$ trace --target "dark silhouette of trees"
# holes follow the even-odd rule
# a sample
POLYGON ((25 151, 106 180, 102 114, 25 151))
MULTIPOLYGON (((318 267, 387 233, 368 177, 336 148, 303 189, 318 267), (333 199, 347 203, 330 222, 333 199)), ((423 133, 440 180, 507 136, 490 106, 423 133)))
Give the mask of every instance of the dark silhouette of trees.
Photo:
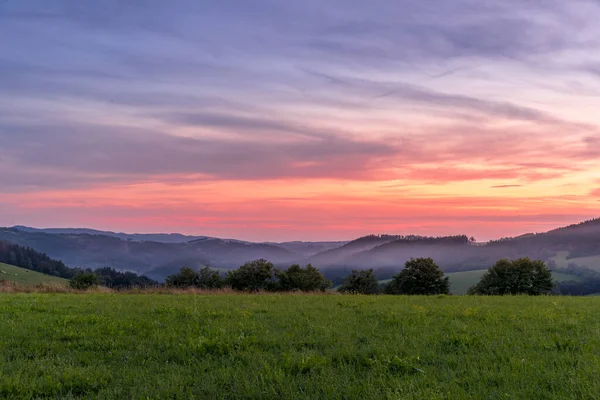
POLYGON ((379 285, 372 268, 368 270, 353 270, 350 275, 345 278, 343 284, 338 290, 343 293, 372 294, 378 293, 379 289, 379 285))
POLYGON ((309 264, 304 269, 300 265, 294 264, 284 271, 276 270, 275 272, 275 276, 278 281, 277 284, 277 290, 284 291, 289 291, 298 290, 306 292, 313 291, 324 291, 332 286, 332 283, 324 278, 324 277, 318 269, 309 264))
POLYGON ((218 271, 214 270, 207 266, 203 268, 198 272, 198 278, 197 287, 203 289, 219 289, 224 286, 224 282, 220 275, 218 271))
POLYGON ((511 261, 504 259, 500 260, 483 275, 479 283, 469 289, 468 294, 493 295, 521 294, 536 295, 548 293, 553 289, 554 284, 551 272, 546 266, 544 262, 527 258, 521 258, 511 261))
POLYGON ((80 272, 75 275, 69 282, 69 286, 75 289, 85 290, 99 286, 99 281, 98 277, 92 272, 85 272, 80 272))
POLYGON ((145 276, 140 276, 132 272, 122 272, 108 267, 93 270, 94 274, 98 276, 100 285, 103 286, 115 289, 132 288, 145 288, 159 286, 158 282, 145 276))
POLYGON ((263 290, 272 290, 276 288, 274 264, 264 259, 260 259, 248 262, 237 269, 228 272, 225 280, 226 284, 236 290, 249 291, 253 292, 263 290))
POLYGON ((187 267, 182 267, 179 273, 170 276, 166 278, 165 284, 170 287, 185 288, 193 287, 203 289, 218 289, 223 287, 224 283, 218 271, 213 270, 206 266, 197 272, 192 269, 187 267))
POLYGON ((385 289, 385 294, 423 295, 448 294, 450 289, 449 278, 444 276, 443 272, 432 258, 413 258, 405 263, 405 267, 399 274, 395 275, 385 289))
MULTIPOLYGON (((52 259, 45 254, 24 246, 9 243, 4 241, 0 241, 0 262, 53 276, 69 279, 73 279, 76 275, 84 273, 92 273, 90 269, 71 268, 67 266, 61 261, 52 259)), ((158 282, 144 276, 140 276, 132 272, 121 272, 108 267, 97 269, 94 273, 97 277, 100 285, 114 288, 158 286, 158 282)))
POLYGON ((72 278, 75 274, 81 270, 67 267, 62 261, 52 259, 45 254, 36 251, 30 248, 10 243, 4 241, 0 241, 0 262, 27 269, 50 275, 68 279, 72 278))
POLYGON ((182 267, 179 273, 170 276, 166 278, 165 283, 168 287, 182 288, 195 287, 198 280, 198 276, 197 272, 190 268, 186 267, 182 267))
POLYGON ((561 268, 554 266, 550 267, 553 271, 570 275, 580 278, 580 280, 573 280, 558 282, 556 283, 555 290, 558 294, 565 295, 580 296, 600 293, 600 272, 587 268, 579 266, 571 262, 566 268, 561 268))

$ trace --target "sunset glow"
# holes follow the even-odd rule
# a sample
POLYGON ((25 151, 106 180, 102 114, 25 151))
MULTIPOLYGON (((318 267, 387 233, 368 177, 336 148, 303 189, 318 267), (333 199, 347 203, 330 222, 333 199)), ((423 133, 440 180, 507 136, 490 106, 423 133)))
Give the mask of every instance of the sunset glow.
POLYGON ((422 1, 325 2, 237 1, 125 2, 117 1, 85 2, 24 0, 0 2, 0 225, 27 225, 39 227, 84 227, 132 232, 175 232, 262 241, 348 239, 372 233, 444 235, 465 233, 482 240, 542 231, 600 215, 600 6, 594 1, 541 2, 457 0, 422 1))

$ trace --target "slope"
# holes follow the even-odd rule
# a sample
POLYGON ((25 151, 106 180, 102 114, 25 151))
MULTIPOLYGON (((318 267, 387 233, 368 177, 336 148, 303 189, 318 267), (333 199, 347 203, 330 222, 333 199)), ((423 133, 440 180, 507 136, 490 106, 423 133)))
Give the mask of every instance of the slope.
POLYGON ((297 254, 274 245, 210 238, 202 238, 186 243, 169 243, 123 240, 113 236, 82 234, 52 234, 41 232, 27 232, 12 228, 0 228, 0 240, 32 248, 42 252, 53 258, 62 260, 69 266, 95 269, 105 267, 110 267, 120 270, 130 270, 140 273, 146 273, 154 278, 161 279, 191 263, 199 265, 209 265, 220 268, 236 268, 247 261, 259 258, 264 258, 276 263, 290 262, 299 258, 297 254), (158 269, 159 274, 151 272, 158 269))
POLYGON ((34 285, 43 283, 47 284, 66 285, 69 280, 45 274, 6 264, 0 263, 0 281, 4 280, 21 284, 34 285))

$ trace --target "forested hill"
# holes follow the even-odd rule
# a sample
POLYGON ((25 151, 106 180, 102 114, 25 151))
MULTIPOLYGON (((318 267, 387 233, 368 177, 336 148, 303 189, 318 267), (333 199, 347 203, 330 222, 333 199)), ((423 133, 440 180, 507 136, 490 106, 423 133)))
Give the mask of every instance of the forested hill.
POLYGON ((45 254, 37 251, 31 248, 9 243, 4 241, 0 241, 0 262, 49 275, 69 279, 73 277, 79 270, 67 267, 62 261, 52 259, 45 254))
MULTIPOLYGON (((45 254, 37 251, 31 248, 9 243, 5 241, 0 241, 0 263, 8 264, 14 266, 56 277, 68 279, 72 278, 78 273, 83 272, 83 269, 77 268, 71 268, 67 266, 61 261, 52 259, 45 254)), ((111 268, 102 268, 94 271, 103 285, 114 288, 135 286, 140 287, 153 286, 159 283, 144 276, 140 276, 131 272, 127 272, 117 271, 111 268)))
POLYGON ((293 263, 311 263, 322 270, 328 277, 345 274, 353 269, 367 269, 386 270, 391 274, 399 271, 407 260, 413 257, 431 257, 447 272, 486 269, 499 259, 525 257, 555 262, 560 268, 572 264, 600 270, 600 218, 542 233, 530 234, 478 244, 466 235, 439 237, 427 237, 415 235, 369 235, 347 242, 324 242, 254 243, 235 240, 204 237, 184 243, 169 243, 148 241, 124 240, 117 237, 98 234, 52 233, 30 229, 25 231, 17 228, 0 228, 0 239, 40 251, 52 258, 62 260, 71 267, 98 269, 108 267, 118 270, 129 270, 160 280, 178 271, 183 265, 194 269, 208 265, 213 268, 226 269, 236 268, 248 261, 263 258, 271 261, 277 266, 288 266, 293 263))

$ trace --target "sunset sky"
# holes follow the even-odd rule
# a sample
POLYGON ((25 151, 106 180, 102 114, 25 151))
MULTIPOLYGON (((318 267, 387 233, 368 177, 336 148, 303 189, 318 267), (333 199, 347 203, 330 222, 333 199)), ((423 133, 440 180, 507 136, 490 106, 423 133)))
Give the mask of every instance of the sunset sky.
POLYGON ((444 235, 464 233, 483 240, 545 230, 600 215, 600 5, 598 1, 508 0, 255 0, 101 0, 0 0, 0 226, 25 225, 40 227, 85 227, 131 232, 176 232, 263 241, 348 239, 372 233, 444 235))

